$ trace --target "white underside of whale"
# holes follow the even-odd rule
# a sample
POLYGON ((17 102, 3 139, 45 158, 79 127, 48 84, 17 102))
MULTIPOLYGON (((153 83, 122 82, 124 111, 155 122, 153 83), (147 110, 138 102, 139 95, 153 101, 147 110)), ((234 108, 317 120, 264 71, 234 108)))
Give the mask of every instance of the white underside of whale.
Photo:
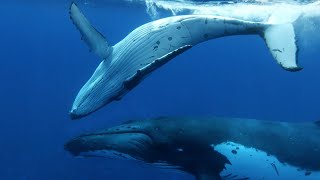
POLYGON ((212 147, 216 151, 217 151, 227 157, 231 164, 226 164, 226 168, 220 173, 221 177, 235 175, 237 175, 237 178, 248 178, 254 180, 320 180, 320 172, 309 171, 284 163, 280 162, 275 156, 269 155, 265 152, 251 147, 246 147, 240 144, 235 143, 231 142, 225 142, 212 147))

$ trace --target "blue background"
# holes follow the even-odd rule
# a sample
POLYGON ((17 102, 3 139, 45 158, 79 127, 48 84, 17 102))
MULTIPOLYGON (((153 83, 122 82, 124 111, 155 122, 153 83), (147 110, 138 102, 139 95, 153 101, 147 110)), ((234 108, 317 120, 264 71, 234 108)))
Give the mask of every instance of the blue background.
MULTIPOLYGON (((85 131, 108 127, 130 119, 145 118, 170 115, 219 116, 263 119, 279 121, 311 121, 319 119, 320 86, 319 81, 319 42, 311 35, 307 37, 305 31, 300 34, 300 43, 309 45, 301 48, 300 62, 304 68, 302 72, 292 73, 285 71, 278 66, 269 53, 262 39, 256 36, 242 36, 221 38, 203 43, 186 52, 155 72, 119 102, 114 102, 90 116, 78 121, 71 121, 68 116, 68 112, 78 91, 91 75, 101 61, 93 54, 89 53, 88 48, 80 39, 80 35, 68 17, 68 2, 43 2, 39 1, 17 2, 4 2, 0 5, 0 83, 0 179, 34 180, 39 179, 76 179, 80 180, 99 179, 193 179, 190 175, 173 173, 134 162, 92 158, 80 159, 72 157, 62 147, 68 139, 85 131)), ((107 37, 111 44, 115 44, 126 36, 133 29, 151 20, 143 6, 118 5, 98 7, 94 5, 86 6, 81 5, 81 9, 97 28, 107 37)))

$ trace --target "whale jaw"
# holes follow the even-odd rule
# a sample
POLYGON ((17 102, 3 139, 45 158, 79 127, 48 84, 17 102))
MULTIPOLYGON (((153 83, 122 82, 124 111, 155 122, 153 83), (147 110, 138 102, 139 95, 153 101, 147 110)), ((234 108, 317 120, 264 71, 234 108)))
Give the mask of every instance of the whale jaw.
POLYGON ((80 157, 99 157, 123 159, 136 160, 140 160, 144 158, 144 157, 148 157, 148 153, 152 152, 153 141, 150 136, 146 134, 138 129, 134 131, 129 129, 125 128, 118 127, 116 133, 111 129, 109 130, 93 132, 93 133, 84 134, 72 139, 65 144, 65 150, 71 153, 72 155, 80 157))
POLYGON ((93 74, 92 76, 80 90, 77 95, 74 101, 71 109, 69 114, 71 119, 78 119, 86 116, 96 111, 102 107, 106 104, 114 100, 118 100, 118 94, 122 87, 121 81, 115 81, 109 78, 110 70, 110 63, 105 60, 100 63, 100 64, 93 74))

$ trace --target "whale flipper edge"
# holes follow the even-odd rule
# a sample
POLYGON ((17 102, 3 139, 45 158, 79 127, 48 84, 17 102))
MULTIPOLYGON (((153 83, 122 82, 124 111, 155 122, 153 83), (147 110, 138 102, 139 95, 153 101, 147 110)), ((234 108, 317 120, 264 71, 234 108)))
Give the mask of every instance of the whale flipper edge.
POLYGON ((109 45, 106 39, 100 32, 96 30, 82 13, 79 9, 75 3, 72 3, 70 7, 70 17, 72 21, 77 28, 80 32, 82 36, 82 38, 86 43, 89 46, 90 50, 100 57, 102 59, 107 59, 111 53, 112 51, 112 46, 109 46, 109 45))
POLYGON ((292 24, 280 24, 276 25, 272 25, 267 28, 264 32, 264 38, 267 45, 272 55, 276 60, 279 65, 286 70, 291 71, 298 71, 302 69, 302 68, 298 66, 298 53, 299 49, 297 45, 296 35, 292 24))

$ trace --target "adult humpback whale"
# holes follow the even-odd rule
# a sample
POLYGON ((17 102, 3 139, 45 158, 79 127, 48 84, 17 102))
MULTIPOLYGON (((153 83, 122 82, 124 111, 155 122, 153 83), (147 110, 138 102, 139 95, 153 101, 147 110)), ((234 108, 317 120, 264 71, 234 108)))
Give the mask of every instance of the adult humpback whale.
POLYGON ((217 118, 182 118, 162 118, 136 121, 132 121, 121 125, 100 131, 84 134, 71 140, 65 145, 65 149, 77 156, 114 157, 138 160, 149 164, 153 164, 162 167, 176 169, 192 174, 199 180, 218 180, 222 179, 235 180, 244 180, 248 179, 259 180, 286 180, 290 179, 309 180, 320 180, 320 122, 310 123, 295 123, 264 121, 249 119, 217 118))
POLYGON ((77 6, 73 3, 70 8, 70 17, 82 35, 82 39, 86 42, 90 49, 102 59, 101 63, 97 68, 92 76, 80 90, 73 104, 70 114, 72 119, 80 118, 89 114, 95 111, 114 100, 118 100, 142 81, 150 73, 183 52, 200 43, 212 39, 227 36, 235 35, 256 34, 261 36, 265 41, 271 53, 278 63, 285 69, 291 71, 296 71, 301 69, 297 64, 297 55, 298 49, 296 45, 296 37, 292 23, 297 17, 291 18, 289 22, 284 24, 277 24, 273 22, 275 18, 271 16, 270 21, 266 23, 246 21, 232 18, 206 15, 195 15, 175 16, 162 19, 145 24, 132 31, 128 36, 114 46, 109 45, 103 35, 96 30, 89 22, 80 11, 77 6))

